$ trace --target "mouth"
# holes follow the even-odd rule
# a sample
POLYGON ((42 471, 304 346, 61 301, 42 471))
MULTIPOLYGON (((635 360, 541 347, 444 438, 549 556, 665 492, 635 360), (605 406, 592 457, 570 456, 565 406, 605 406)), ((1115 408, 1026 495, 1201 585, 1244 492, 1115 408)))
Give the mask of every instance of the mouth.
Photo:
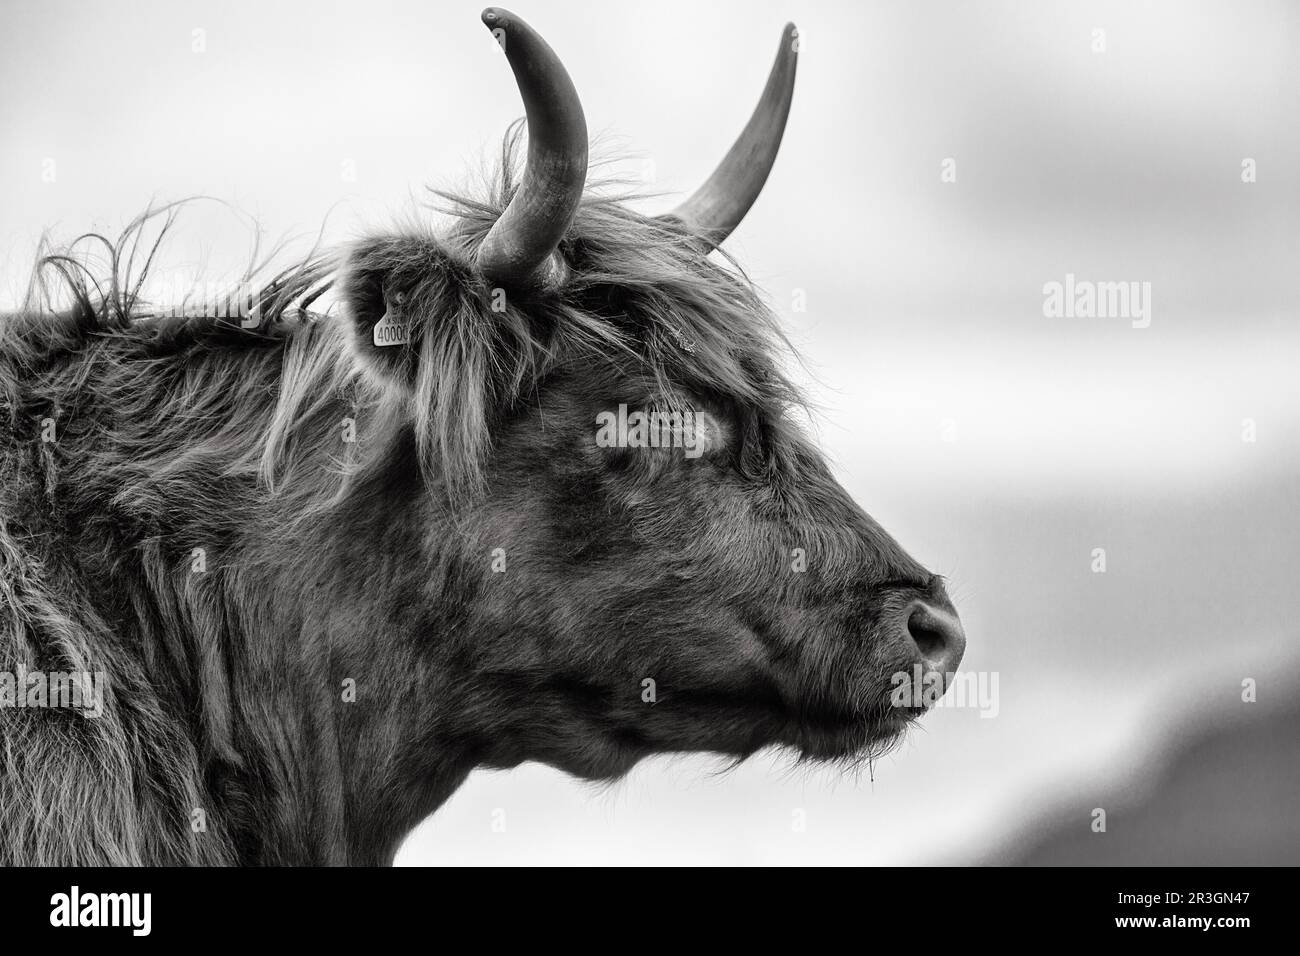
POLYGON ((906 732, 927 710, 894 705, 886 688, 859 706, 824 700, 814 704, 793 701, 772 682, 760 679, 742 691, 677 691, 675 707, 678 713, 687 712, 710 726, 710 750, 746 755, 772 745, 796 751, 800 759, 835 762, 869 761, 888 753, 900 743, 906 732), (723 737, 715 736, 723 727, 727 730, 723 737))
POLYGON ((763 723, 777 731, 771 743, 794 750, 802 759, 825 761, 869 761, 887 754, 900 744, 906 733, 930 708, 929 700, 918 695, 899 695, 897 682, 881 684, 878 675, 867 679, 866 686, 852 680, 847 686, 827 687, 812 700, 792 688, 799 686, 798 680, 773 680, 770 674, 759 683, 764 692, 750 699, 764 715, 763 723))

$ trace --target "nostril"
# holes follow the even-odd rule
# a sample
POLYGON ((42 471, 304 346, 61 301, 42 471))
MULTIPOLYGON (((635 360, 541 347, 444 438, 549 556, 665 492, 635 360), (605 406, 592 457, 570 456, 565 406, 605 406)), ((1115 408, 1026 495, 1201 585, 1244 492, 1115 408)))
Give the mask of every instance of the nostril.
POLYGON ((907 617, 907 630, 923 658, 945 672, 955 671, 964 653, 965 639, 963 630, 954 613, 936 608, 918 600, 911 607, 907 617))
POLYGON ((933 659, 941 656, 946 644, 946 637, 941 630, 931 624, 925 611, 919 609, 913 611, 908 621, 908 630, 924 657, 933 659))

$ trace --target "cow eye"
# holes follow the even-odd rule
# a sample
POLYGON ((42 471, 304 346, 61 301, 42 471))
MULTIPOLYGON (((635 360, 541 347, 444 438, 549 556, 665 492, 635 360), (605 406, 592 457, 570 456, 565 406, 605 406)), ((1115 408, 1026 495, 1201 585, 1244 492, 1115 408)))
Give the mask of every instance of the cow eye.
MULTIPOLYGON (((632 459, 649 462, 658 460, 659 453, 664 453, 663 462, 681 459, 692 460, 719 452, 728 446, 732 425, 714 409, 705 407, 670 408, 653 406, 636 408, 620 403, 617 411, 603 410, 596 415, 595 443, 598 447, 634 453, 632 459)), ((615 455, 610 461, 619 460, 615 455)))

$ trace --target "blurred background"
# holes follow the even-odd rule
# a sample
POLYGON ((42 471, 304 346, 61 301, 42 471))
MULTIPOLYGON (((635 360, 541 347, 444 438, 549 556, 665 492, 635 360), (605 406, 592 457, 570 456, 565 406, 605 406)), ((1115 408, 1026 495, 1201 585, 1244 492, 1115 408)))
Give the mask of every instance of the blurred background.
MULTIPOLYGON (((753 109, 786 20, 799 24, 801 52, 795 102, 779 160, 765 193, 728 245, 784 317, 819 406, 818 435, 847 489, 924 564, 948 576, 970 640, 963 669, 997 685, 996 707, 940 707, 898 751, 853 778, 769 753, 727 772, 707 756, 651 760, 615 786, 592 787, 540 766, 476 775, 403 847, 400 863, 646 863, 1299 862, 1300 476, 1300 7, 1288 2, 1012 3, 705 0, 587 4, 513 0, 563 57, 614 172, 644 183, 647 212, 665 211, 709 174, 753 109), (1147 319, 1048 317, 1043 286, 1077 281, 1150 283, 1147 319)), ((522 110, 510 72, 472 4, 422 0, 323 3, 6 1, 0 55, 0 309, 22 297, 39 238, 117 231, 149 204, 200 195, 164 249, 159 277, 236 274, 248 259, 256 221, 267 245, 344 241, 412 213, 429 185, 461 185, 493 158, 502 131, 522 110)))

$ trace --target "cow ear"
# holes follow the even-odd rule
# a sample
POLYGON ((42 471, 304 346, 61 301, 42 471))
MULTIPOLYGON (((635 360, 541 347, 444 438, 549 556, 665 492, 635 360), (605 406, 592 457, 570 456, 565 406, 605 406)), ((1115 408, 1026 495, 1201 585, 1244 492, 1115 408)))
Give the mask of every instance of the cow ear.
POLYGON ((398 385, 409 392, 415 386, 425 318, 443 285, 444 253, 425 239, 383 238, 362 242, 351 250, 341 271, 341 296, 353 349, 366 371, 385 382, 398 385))
POLYGON ((529 328, 520 309, 493 312, 483 280, 463 258, 425 237, 400 236, 363 241, 352 248, 340 268, 337 287, 352 349, 369 379, 396 387, 408 405, 422 474, 454 496, 481 492, 496 417, 523 391, 536 364, 529 328))

